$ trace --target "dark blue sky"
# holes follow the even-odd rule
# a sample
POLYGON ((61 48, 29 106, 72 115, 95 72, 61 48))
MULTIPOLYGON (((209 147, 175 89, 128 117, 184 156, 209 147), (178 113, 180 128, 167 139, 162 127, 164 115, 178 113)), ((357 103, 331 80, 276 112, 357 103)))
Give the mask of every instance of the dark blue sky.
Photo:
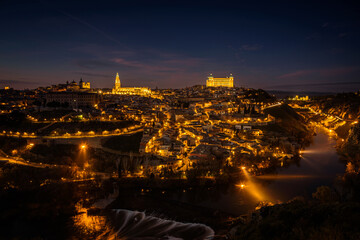
POLYGON ((352 91, 360 89, 360 9, 358 3, 341 1, 309 3, 301 2, 239 1, 235 4, 229 1, 138 1, 134 0, 102 1, 31 1, 2 0, 0 4, 0 86, 9 85, 18 88, 31 88, 80 79, 90 81, 93 87, 112 87, 117 71, 124 86, 143 86, 165 88, 178 88, 204 83, 209 72, 217 76, 234 75, 236 86, 270 89, 308 91, 352 91))

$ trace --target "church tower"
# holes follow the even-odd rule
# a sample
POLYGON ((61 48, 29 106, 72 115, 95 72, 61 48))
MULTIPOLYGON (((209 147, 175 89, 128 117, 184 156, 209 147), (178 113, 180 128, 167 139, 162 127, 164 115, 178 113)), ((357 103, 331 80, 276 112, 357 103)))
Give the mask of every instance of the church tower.
POLYGON ((115 89, 117 89, 121 88, 120 77, 119 79, 119 75, 117 72, 115 82, 115 89))

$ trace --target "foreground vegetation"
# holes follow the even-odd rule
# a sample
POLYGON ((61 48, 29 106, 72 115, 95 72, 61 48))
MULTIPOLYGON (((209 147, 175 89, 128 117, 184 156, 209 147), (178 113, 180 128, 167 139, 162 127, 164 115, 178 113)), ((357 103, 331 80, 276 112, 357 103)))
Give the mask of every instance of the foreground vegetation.
POLYGON ((239 225, 234 229, 234 239, 250 239, 254 240, 271 239, 311 239, 315 240, 336 239, 344 240, 351 239, 360 239, 360 227, 359 223, 360 201, 360 174, 355 172, 352 168, 348 168, 346 173, 341 177, 339 177, 333 187, 323 186, 318 187, 317 191, 312 194, 313 198, 309 200, 299 197, 292 200, 286 203, 263 207, 252 214, 250 219, 239 225))

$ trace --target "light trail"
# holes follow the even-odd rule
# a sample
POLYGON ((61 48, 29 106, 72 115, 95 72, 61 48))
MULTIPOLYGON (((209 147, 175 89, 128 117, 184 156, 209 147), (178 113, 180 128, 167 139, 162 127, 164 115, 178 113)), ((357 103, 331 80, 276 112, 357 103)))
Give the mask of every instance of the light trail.
POLYGON ((52 139, 76 139, 87 138, 106 137, 114 136, 129 135, 134 134, 143 131, 143 127, 138 129, 127 132, 115 133, 101 134, 81 135, 76 135, 70 134, 66 135, 54 136, 44 136, 32 135, 16 134, 4 133, 0 133, 0 136, 15 137, 30 138, 35 139, 33 138, 52 139))
POLYGON ((240 184, 236 186, 238 186, 242 189, 246 189, 253 197, 259 201, 271 201, 270 197, 265 194, 261 189, 253 180, 249 173, 247 172, 245 167, 242 167, 241 169, 247 181, 246 184, 240 184))

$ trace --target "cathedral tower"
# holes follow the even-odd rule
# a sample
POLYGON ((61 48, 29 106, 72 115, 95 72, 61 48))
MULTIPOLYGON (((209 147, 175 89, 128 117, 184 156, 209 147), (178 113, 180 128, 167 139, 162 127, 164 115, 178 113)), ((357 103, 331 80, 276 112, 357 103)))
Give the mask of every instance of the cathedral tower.
POLYGON ((118 72, 116 75, 115 84, 115 89, 120 89, 121 88, 121 84, 118 72))

